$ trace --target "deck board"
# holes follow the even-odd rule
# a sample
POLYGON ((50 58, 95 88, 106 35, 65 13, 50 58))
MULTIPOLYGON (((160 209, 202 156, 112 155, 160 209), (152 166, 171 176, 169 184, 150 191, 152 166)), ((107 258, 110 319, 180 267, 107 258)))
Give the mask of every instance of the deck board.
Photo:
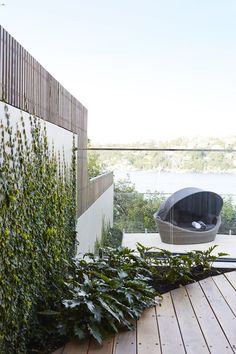
POLYGON ((234 288, 236 291, 236 271, 231 272, 225 273, 225 276, 227 279, 231 284, 234 288))
POLYGON ((180 330, 173 305, 172 299, 170 293, 163 294, 163 299, 160 306, 156 306, 157 319, 158 321, 162 354, 166 354, 178 352, 178 354, 186 353, 185 351, 181 335, 180 330), (171 337, 170 335, 171 332, 171 337))
MULTIPOLYGON (((230 344, 234 351, 236 351, 236 320, 235 316, 221 293, 212 278, 208 278, 199 282, 204 292, 206 297, 210 304, 223 330, 230 344)), ((236 301, 236 295, 235 298, 236 301)))
POLYGON ((161 353, 160 344, 159 334, 156 315, 155 307, 147 309, 146 309, 141 317, 137 322, 137 352, 140 354, 157 354, 161 353))
POLYGON ((88 352, 89 344, 89 340, 88 342, 81 344, 79 344, 75 342, 71 342, 66 344, 62 353, 65 354, 87 354, 88 352))
POLYGON ((197 282, 186 286, 187 291, 195 313, 200 325, 203 334, 208 345, 209 349, 212 354, 233 353, 230 345, 216 317, 200 286, 197 282))
POLYGON ((137 335, 136 328, 136 322, 135 320, 134 326, 134 330, 130 331, 121 332, 117 334, 116 333, 114 344, 113 354, 136 354, 137 350, 136 335, 137 335))
POLYGON ((194 312, 187 293, 186 288, 182 287, 171 291, 171 293, 175 310, 182 336, 185 348, 187 353, 198 354, 209 353, 209 351, 205 339, 203 335, 197 319, 194 312))
POLYGON ((97 344, 95 341, 90 341, 90 342, 87 354, 111 354, 113 350, 114 338, 114 336, 110 336, 110 337, 104 340, 102 345, 97 344))
POLYGON ((231 284, 224 275, 221 275, 213 277, 213 279, 224 298, 227 303, 231 309, 235 316, 236 314, 236 294, 235 290, 231 284))
POLYGON ((224 354, 236 353, 236 270, 225 274, 203 280, 174 290, 163 295, 163 300, 160 307, 157 305, 151 309, 146 309, 140 319, 134 323, 134 330, 118 333, 105 340, 102 346, 98 345, 92 340, 79 345, 74 342, 68 343, 62 348, 58 349, 54 354, 165 354, 203 354, 207 353, 216 354, 224 354))

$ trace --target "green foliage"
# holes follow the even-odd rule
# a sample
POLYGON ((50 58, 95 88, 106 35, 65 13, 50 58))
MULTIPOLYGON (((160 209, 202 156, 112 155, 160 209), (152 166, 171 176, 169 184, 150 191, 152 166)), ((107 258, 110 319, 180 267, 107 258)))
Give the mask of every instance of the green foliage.
POLYGON ((49 309, 45 309, 41 313, 43 323, 47 323, 47 330, 46 337, 50 333, 57 337, 62 336, 65 340, 76 339, 80 340, 91 335, 100 343, 107 334, 116 332, 121 328, 132 329, 132 318, 138 318, 146 307, 154 306, 155 302, 156 291, 149 285, 151 272, 148 269, 149 266, 145 259, 138 256, 131 250, 127 248, 120 248, 116 249, 108 248, 104 248, 99 251, 100 256, 98 257, 91 254, 86 254, 83 259, 76 260, 70 275, 66 281, 67 289, 65 293, 66 298, 59 304, 49 309))
POLYGON ((136 191, 134 186, 128 179, 119 181, 115 184, 114 207, 114 226, 121 230, 125 229, 126 232, 142 232, 146 229, 150 232, 156 232, 156 228, 155 221, 153 215, 159 208, 162 201, 163 201, 163 197, 160 193, 150 194, 147 196, 136 191))
POLYGON ((205 251, 195 250, 187 253, 187 256, 192 259, 193 265, 191 266, 197 268, 199 272, 207 272, 211 270, 212 269, 212 265, 219 257, 223 257, 228 255, 228 254, 223 252, 219 252, 217 255, 213 255, 212 253, 215 249, 218 246, 216 245, 210 247, 206 250, 205 251))
POLYGON ((141 257, 145 259, 147 263, 149 263, 151 272, 154 280, 156 284, 161 283, 161 284, 178 285, 184 285, 188 283, 193 281, 195 276, 201 276, 206 273, 206 274, 212 270, 212 264, 220 257, 226 256, 228 254, 220 252, 216 255, 211 254, 217 246, 213 246, 204 251, 194 250, 182 255, 173 255, 170 251, 153 247, 154 248, 148 248, 139 243, 138 242, 137 249, 141 257))
MULTIPOLYGON (((88 174, 90 179, 98 176, 104 173, 105 173, 105 166, 101 159, 100 154, 95 151, 88 151, 88 174)), ((88 146, 90 146, 90 140, 88 140, 88 146)))
MULTIPOLYGON (((235 172, 235 154, 230 152, 185 151, 124 151, 118 150, 120 151, 108 151, 99 153, 101 159, 109 169, 125 169, 170 171, 174 171, 179 170, 197 172, 201 171, 216 172, 228 171, 235 172)), ((150 141, 142 143, 138 142, 130 144, 115 144, 114 147, 122 149, 129 147, 130 149, 138 147, 143 148, 153 148, 166 149, 170 148, 183 149, 189 148, 194 149, 200 149, 204 148, 209 149, 236 149, 236 137, 232 137, 229 139, 224 139, 208 137, 202 139, 199 137, 191 138, 181 137, 168 141, 150 141)))
POLYGON ((105 224, 105 222, 103 222, 102 233, 101 238, 99 241, 97 238, 95 245, 95 254, 99 254, 98 253, 99 248, 109 247, 116 248, 120 247, 122 242, 123 235, 122 231, 118 228, 114 227, 110 227, 110 226, 105 224))
POLYGON ((27 344, 31 335, 38 326, 36 308, 41 303, 46 305, 61 297, 61 280, 67 270, 71 258, 74 254, 75 238, 75 216, 76 212, 75 195, 75 172, 75 148, 73 148, 72 164, 69 170, 62 158, 49 150, 47 139, 46 129, 42 127, 38 119, 30 117, 30 134, 27 136, 24 120, 21 118, 16 128, 11 126, 9 113, 6 105, 5 115, 0 123, 0 251, 0 353, 25 353, 27 344))
POLYGON ((232 234, 236 234, 236 206, 234 202, 233 201, 231 196, 224 198, 224 202, 221 214, 221 225, 219 229, 219 233, 222 234, 229 234, 230 229, 232 233, 232 234))

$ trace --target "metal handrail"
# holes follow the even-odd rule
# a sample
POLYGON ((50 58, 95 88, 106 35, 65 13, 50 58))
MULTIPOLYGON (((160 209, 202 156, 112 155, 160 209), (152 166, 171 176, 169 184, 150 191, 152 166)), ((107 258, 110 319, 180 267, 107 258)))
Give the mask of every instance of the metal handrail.
POLYGON ((97 151, 156 151, 163 152, 167 151, 172 152, 198 152, 224 152, 235 153, 236 149, 207 149, 199 148, 195 149, 191 148, 137 148, 121 147, 123 148, 117 147, 89 147, 85 148, 82 148, 78 150, 97 151))

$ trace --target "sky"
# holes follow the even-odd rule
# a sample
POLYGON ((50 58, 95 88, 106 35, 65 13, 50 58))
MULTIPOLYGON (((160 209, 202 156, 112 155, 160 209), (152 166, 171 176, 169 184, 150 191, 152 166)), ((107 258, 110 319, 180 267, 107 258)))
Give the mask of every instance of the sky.
POLYGON ((2 0, 6 5, 0 7, 0 24, 66 88, 88 109, 88 135, 94 144, 143 142, 147 140, 166 140, 181 136, 220 136, 236 135, 236 11, 236 0, 56 0, 2 0))

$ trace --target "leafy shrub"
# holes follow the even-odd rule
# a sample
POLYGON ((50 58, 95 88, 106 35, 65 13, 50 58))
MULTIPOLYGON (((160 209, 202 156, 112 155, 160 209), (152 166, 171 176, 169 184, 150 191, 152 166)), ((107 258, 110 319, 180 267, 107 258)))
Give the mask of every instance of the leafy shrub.
POLYGON ((73 149, 72 164, 70 170, 55 152, 50 152, 47 140, 46 129, 42 127, 38 119, 30 117, 30 134, 26 133, 25 123, 22 116, 17 127, 11 127, 10 118, 6 105, 5 115, 0 123, 0 244, 1 251, 0 260, 0 353, 25 353, 27 343, 38 326, 36 307, 41 303, 46 306, 60 297, 62 291, 61 284, 71 259, 74 254, 75 240, 75 215, 76 211, 75 198, 75 149, 73 149))
POLYGON ((99 248, 109 247, 113 248, 117 248, 121 246, 122 241, 123 237, 123 233, 119 228, 115 227, 110 227, 109 225, 105 225, 105 222, 103 222, 101 239, 99 240, 97 239, 95 243, 95 254, 99 254, 98 253, 99 248))
POLYGON ((107 334, 123 328, 132 329, 132 319, 140 316, 145 308, 155 304, 155 296, 159 294, 153 289, 155 288, 163 292, 168 291, 168 286, 172 288, 192 282, 196 274, 202 276, 212 270, 212 264, 218 257, 226 255, 224 253, 212 254, 216 246, 212 247, 205 251, 193 251, 183 255, 174 255, 167 250, 147 248, 138 243, 138 255, 128 248, 113 249, 108 247, 99 249, 99 256, 90 253, 85 255, 83 259, 76 260, 70 270, 70 276, 65 279, 64 286, 64 299, 50 307, 41 311, 41 329, 45 331, 39 335, 43 338, 57 337, 65 342, 74 339, 81 340, 91 335, 100 343, 107 334))
POLYGON ((155 248, 148 248, 138 243, 137 249, 141 257, 146 260, 150 267, 149 269, 152 274, 152 281, 160 292, 163 285, 166 292, 166 285, 170 285, 174 287, 187 284, 212 271, 212 264, 220 257, 226 256, 228 254, 220 252, 216 255, 211 254, 217 246, 213 246, 204 251, 196 250, 188 252, 182 255, 175 255, 171 252, 167 250, 155 248))
POLYGON ((147 196, 136 191, 135 186, 129 179, 117 181, 115 185, 114 206, 114 226, 122 230, 125 229, 126 232, 142 232, 146 229, 150 232, 156 232, 156 226, 155 221, 153 215, 159 208, 162 201, 163 201, 163 197, 160 193, 150 194, 147 196))
MULTIPOLYGON (((90 179, 94 178, 104 173, 105 173, 105 166, 102 161, 99 153, 95 151, 88 151, 88 174, 90 179)), ((91 147, 91 143, 89 139, 88 140, 88 147, 91 147)))
MULTIPOLYGON (((66 276, 62 285, 63 291, 63 297, 49 307, 40 309, 41 324, 38 328, 37 344, 41 343, 40 350, 52 338, 58 338, 62 344, 72 339, 80 340, 92 336, 100 343, 107 334, 123 329, 132 329, 132 319, 140 316, 145 308, 155 305, 155 296, 159 294, 153 289, 155 288, 163 292, 169 290, 168 285, 172 288, 192 282, 196 273, 202 276, 212 270, 212 263, 219 257, 226 254, 211 255, 216 246, 204 251, 193 251, 183 255, 174 255, 170 252, 165 250, 147 248, 138 243, 138 254, 127 248, 114 249, 106 247, 99 250, 99 256, 90 253, 85 255, 83 259, 76 260, 70 267, 70 273, 66 276)), ((40 347, 34 347, 36 351, 40 347)))
POLYGON ((123 237, 123 233, 122 232, 119 228, 115 227, 111 227, 108 232, 108 236, 107 243, 106 242, 105 246, 115 247, 117 247, 121 246, 123 237))
POLYGON ((146 260, 134 254, 134 251, 127 248, 120 248, 116 249, 108 248, 100 249, 100 256, 94 256, 94 254, 86 254, 83 259, 76 260, 71 270, 70 277, 66 279, 65 284, 67 288, 65 292, 66 297, 60 304, 56 304, 53 308, 41 310, 42 319, 42 323, 47 323, 47 328, 43 336, 44 338, 52 334, 57 337, 62 336, 65 341, 71 339, 76 339, 80 340, 91 335, 100 343, 108 333, 115 332, 122 328, 132 328, 132 318, 138 318, 146 307, 154 306, 155 302, 156 291, 148 284, 151 274, 149 270, 149 266, 146 260))
POLYGON ((232 233, 232 234, 236 234, 236 206, 231 196, 224 198, 224 202, 221 214, 221 224, 219 229, 219 233, 222 234, 229 234, 230 229, 232 233))

